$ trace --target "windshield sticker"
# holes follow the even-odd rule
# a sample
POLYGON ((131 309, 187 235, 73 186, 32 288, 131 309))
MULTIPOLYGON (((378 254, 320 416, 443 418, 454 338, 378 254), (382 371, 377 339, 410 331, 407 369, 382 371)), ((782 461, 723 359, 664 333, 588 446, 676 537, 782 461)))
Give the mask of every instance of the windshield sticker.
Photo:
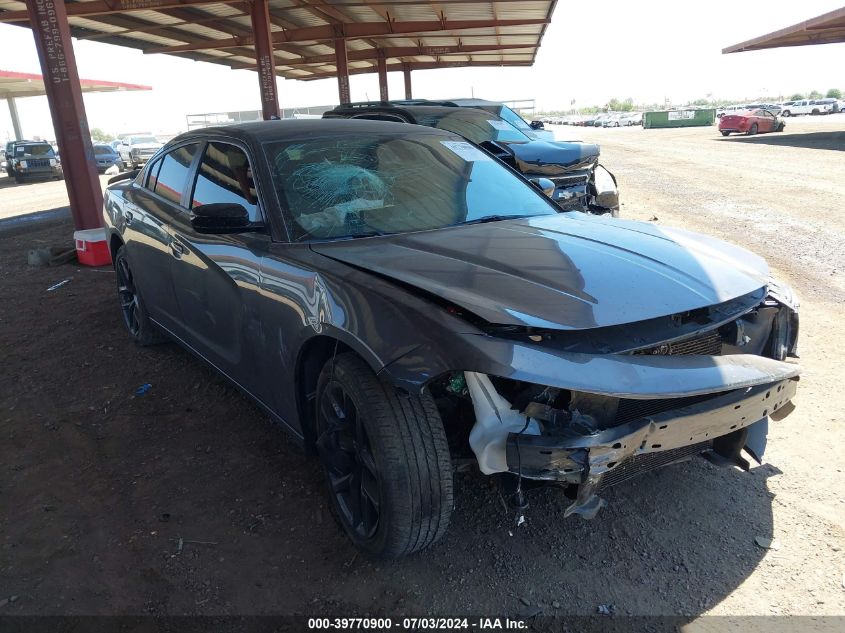
POLYGON ((490 161, 493 159, 484 152, 465 141, 440 141, 441 144, 467 162, 486 161, 490 161))
POLYGON ((488 123, 495 129, 502 131, 512 131, 513 126, 506 121, 497 119, 498 120, 488 120, 488 123))

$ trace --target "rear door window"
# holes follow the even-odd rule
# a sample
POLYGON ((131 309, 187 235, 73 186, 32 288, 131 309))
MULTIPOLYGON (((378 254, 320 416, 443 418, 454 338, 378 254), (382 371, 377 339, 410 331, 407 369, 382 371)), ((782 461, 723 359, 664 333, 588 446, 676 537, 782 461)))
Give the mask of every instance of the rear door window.
POLYGON ((243 150, 237 146, 221 142, 209 142, 197 172, 197 178, 190 207, 213 203, 235 203, 241 205, 248 211, 250 222, 262 222, 258 208, 257 192, 249 159, 243 150))
POLYGON ((180 147, 170 152, 163 157, 157 176, 151 175, 148 185, 150 189, 158 195, 175 204, 180 204, 182 196, 186 186, 191 165, 199 145, 195 143, 180 147))

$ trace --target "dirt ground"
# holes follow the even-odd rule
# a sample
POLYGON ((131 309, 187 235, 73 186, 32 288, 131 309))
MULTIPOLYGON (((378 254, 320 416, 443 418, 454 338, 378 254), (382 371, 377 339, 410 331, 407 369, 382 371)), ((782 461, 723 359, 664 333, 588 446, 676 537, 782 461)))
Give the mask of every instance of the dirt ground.
MULTIPOLYGON (((27 249, 69 243, 68 222, 0 231, 0 347, 5 355, 0 384, 0 614, 340 614, 344 615, 517 614, 542 609, 545 614, 595 614, 600 607, 618 615, 845 615, 845 441, 841 322, 845 306, 843 201, 845 197, 845 118, 791 119, 784 135, 721 139, 715 130, 560 129, 560 136, 600 141, 604 164, 618 176, 625 217, 682 226, 737 242, 767 257, 778 277, 794 286, 802 299, 801 363, 805 369, 794 414, 771 424, 766 464, 747 473, 715 467, 700 459, 651 473, 608 491, 608 506, 592 521, 563 517, 566 500, 548 488, 531 493, 526 525, 517 528, 488 480, 475 472, 457 475, 457 506, 447 538, 426 552, 396 563, 373 563, 357 555, 329 514, 318 466, 235 390, 174 345, 139 350, 124 335, 118 315, 114 275, 109 269, 27 267, 27 249), (776 549, 763 549, 754 542, 757 536, 775 540, 776 549), (807 148, 796 132, 814 133, 807 148), (66 278, 70 282, 51 292, 46 289, 66 278)), ((0 188, 0 209, 8 206, 8 189, 0 188)))

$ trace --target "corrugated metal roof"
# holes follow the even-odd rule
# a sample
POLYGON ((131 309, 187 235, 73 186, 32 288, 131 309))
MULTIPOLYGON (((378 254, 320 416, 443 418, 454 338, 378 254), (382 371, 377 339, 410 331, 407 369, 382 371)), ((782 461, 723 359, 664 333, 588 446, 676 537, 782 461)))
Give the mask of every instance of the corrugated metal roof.
POLYGON ((845 42, 845 6, 812 19, 723 49, 722 54, 763 49, 831 43, 840 43, 845 42))
MULTIPOLYGON (((375 72, 377 49, 382 49, 390 63, 409 63, 411 68, 450 67, 457 65, 521 65, 532 64, 557 0, 437 0, 430 2, 419 0, 269 0, 278 75, 298 79, 324 77, 337 72, 333 62, 334 39, 339 34, 346 39, 350 72, 375 72)), ((103 0, 65 0, 74 37, 141 49, 150 53, 165 53, 240 68, 254 67, 255 51, 249 43, 252 31, 246 0, 122 0, 108 4, 103 0)), ((27 26, 26 6, 22 0, 0 0, 0 21, 27 26)))

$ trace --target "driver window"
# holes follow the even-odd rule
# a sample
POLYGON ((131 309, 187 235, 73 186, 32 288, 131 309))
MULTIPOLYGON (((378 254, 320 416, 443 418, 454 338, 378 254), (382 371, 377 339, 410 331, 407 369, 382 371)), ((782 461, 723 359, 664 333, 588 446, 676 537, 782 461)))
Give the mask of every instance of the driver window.
POLYGON ((239 203, 248 211, 250 223, 261 222, 262 220, 258 207, 257 193, 252 170, 245 152, 238 147, 230 144, 218 142, 209 142, 198 171, 190 208, 204 204, 215 203, 239 203))

